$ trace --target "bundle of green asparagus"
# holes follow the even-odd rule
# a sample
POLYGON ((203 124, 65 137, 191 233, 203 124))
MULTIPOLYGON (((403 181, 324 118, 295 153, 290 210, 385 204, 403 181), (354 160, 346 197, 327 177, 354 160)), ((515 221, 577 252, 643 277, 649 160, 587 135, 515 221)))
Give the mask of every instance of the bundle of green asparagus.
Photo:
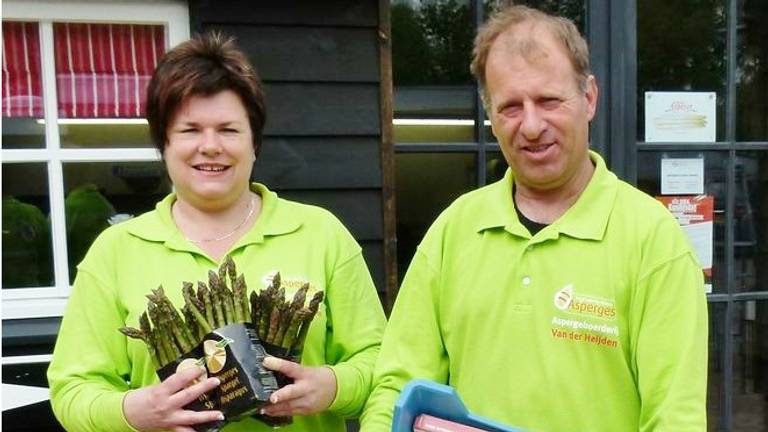
POLYGON ((291 302, 285 298, 285 289, 281 285, 281 278, 279 272, 274 276, 270 285, 257 294, 254 290, 250 295, 251 316, 250 318, 261 341, 283 350, 282 357, 298 357, 303 347, 310 324, 323 300, 324 295, 322 291, 317 291, 310 301, 309 305, 305 307, 309 286, 306 282, 295 294, 291 302))
POLYGON ((212 269, 208 275, 208 284, 200 281, 196 292, 191 282, 183 282, 182 291, 185 303, 180 315, 166 295, 162 285, 147 296, 148 300, 147 311, 140 316, 140 329, 124 327, 118 330, 126 336, 144 341, 157 369, 169 364, 190 351, 202 341, 205 335, 218 328, 231 324, 250 321, 250 308, 247 295, 247 287, 243 274, 237 276, 235 262, 228 255, 216 274, 212 269))

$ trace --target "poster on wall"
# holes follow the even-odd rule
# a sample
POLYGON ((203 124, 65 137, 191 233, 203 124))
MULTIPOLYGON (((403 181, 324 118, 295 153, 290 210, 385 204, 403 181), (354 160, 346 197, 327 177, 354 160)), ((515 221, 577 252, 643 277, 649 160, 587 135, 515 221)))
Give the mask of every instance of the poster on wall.
POLYGON ((705 277, 705 293, 712 293, 713 237, 714 196, 708 195, 697 195, 695 196, 658 196, 657 199, 662 202, 665 206, 677 219, 680 225, 689 238, 692 246, 698 257, 703 269, 705 277))
POLYGON ((712 92, 645 92, 645 142, 716 142, 716 93, 712 92))

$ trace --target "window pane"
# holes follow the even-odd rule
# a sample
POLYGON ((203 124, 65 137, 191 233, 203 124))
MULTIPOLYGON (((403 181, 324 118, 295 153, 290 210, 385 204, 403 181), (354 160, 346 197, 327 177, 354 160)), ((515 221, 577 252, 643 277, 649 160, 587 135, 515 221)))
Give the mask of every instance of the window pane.
POLYGON ((65 23, 54 23, 54 44, 59 118, 133 118, 142 117, 146 88, 159 58, 164 53, 164 28, 160 25, 65 23))
POLYGON ((475 188, 477 184, 476 165, 476 155, 469 153, 398 153, 396 157, 397 232, 398 236, 398 275, 402 279, 418 244, 428 228, 441 211, 447 207, 458 196, 475 188))
POLYGON ((725 0, 686 2, 662 0, 644 0, 637 2, 638 88, 637 98, 638 104, 637 140, 644 141, 644 92, 649 91, 695 91, 717 92, 717 139, 722 141, 724 137, 726 86, 726 67, 725 52, 726 30, 725 0))
POLYGON ((46 165, 42 163, 3 163, 2 186, 3 201, 2 206, 2 289, 30 287, 53 287, 52 246, 49 223, 49 195, 46 165))
MULTIPOLYGON (((585 13, 584 0, 515 0, 514 4, 526 5, 553 14, 571 19, 578 28, 581 33, 585 33, 584 17, 585 13)), ((502 3, 503 4, 507 2, 496 0, 483 0, 486 19, 489 16, 496 4, 502 3)))
POLYGON ((159 58, 165 50, 164 26, 153 25, 71 23, 54 23, 54 41, 58 106, 62 147, 152 147, 147 126, 143 119, 146 88, 159 58), (105 119, 114 119, 105 124, 105 119))
POLYGON ((652 196, 659 196, 661 192, 660 182, 662 158, 704 158, 704 193, 714 197, 714 213, 712 271, 711 277, 707 277, 707 283, 712 283, 713 292, 727 292, 725 264, 725 229, 726 183, 727 153, 715 152, 666 152, 656 151, 648 152, 644 151, 638 153, 637 177, 637 187, 652 196))
POLYGON ((768 93, 768 66, 765 61, 768 57, 768 34, 765 23, 768 22, 768 3, 764 0, 745 0, 739 11, 738 35, 739 39, 738 63, 736 76, 737 82, 737 140, 759 140, 764 141, 768 140, 768 102, 765 97, 768 93))
POLYGON ((721 423, 722 419, 724 393, 723 384, 724 380, 723 375, 724 365, 725 303, 709 303, 709 336, 708 377, 707 402, 707 415, 708 431, 719 431, 723 430, 721 423))
POLYGON ((768 187, 765 173, 768 168, 768 152, 737 152, 736 167, 736 182, 734 224, 735 248, 735 291, 768 291, 768 233, 768 187))
POLYGON ((60 132, 61 146, 67 148, 148 148, 153 146, 149 133, 149 128, 147 124, 89 124, 61 124, 59 128, 60 132))
POLYGON ((508 165, 503 155, 500 151, 488 151, 486 154, 487 165, 486 163, 486 183, 489 184, 500 180, 504 175, 508 167, 508 165))
POLYGON ((733 432, 752 432, 768 430, 768 301, 762 300, 758 301, 752 300, 737 303, 732 331, 734 340, 733 365, 734 371, 733 378, 733 432))
POLYGON ((428 0, 419 2, 401 1, 395 0, 391 7, 392 37, 392 62, 394 87, 394 134, 396 142, 474 142, 473 115, 475 95, 473 80, 469 71, 474 28, 469 0, 428 0))
POLYGON ((43 96, 41 74, 39 33, 38 23, 3 21, 2 94, 2 148, 41 148, 45 145, 43 125, 36 120, 43 117, 43 96))
POLYGON ((73 282, 77 266, 98 234, 110 225, 153 209, 156 203, 170 192, 170 186, 161 162, 108 162, 106 163, 70 163, 64 165, 64 184, 66 193, 65 206, 70 275, 73 282))

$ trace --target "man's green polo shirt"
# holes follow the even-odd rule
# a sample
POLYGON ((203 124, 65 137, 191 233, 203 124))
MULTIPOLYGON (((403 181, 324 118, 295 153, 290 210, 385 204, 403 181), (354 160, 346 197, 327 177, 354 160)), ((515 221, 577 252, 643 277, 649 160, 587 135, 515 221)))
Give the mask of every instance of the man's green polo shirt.
POLYGON ((564 215, 532 237, 517 217, 511 195, 513 176, 509 169, 503 180, 458 198, 435 222, 420 245, 406 275, 388 325, 374 377, 374 390, 364 411, 362 432, 389 431, 393 403, 404 384, 414 378, 427 378, 455 387, 471 412, 535 432, 592 431, 704 431, 707 360, 707 309, 701 269, 678 223, 659 202, 614 177, 597 153, 590 153, 596 169, 585 191, 564 215))

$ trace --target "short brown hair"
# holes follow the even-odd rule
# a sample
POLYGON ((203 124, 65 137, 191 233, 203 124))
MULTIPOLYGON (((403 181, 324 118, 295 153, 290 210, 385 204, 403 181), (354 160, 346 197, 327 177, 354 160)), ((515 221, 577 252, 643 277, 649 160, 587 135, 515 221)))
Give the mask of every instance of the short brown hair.
POLYGON ((182 104, 191 96, 210 96, 226 90, 234 91, 241 99, 248 116, 253 139, 254 152, 258 156, 262 141, 262 133, 266 119, 265 99, 260 79, 246 57, 236 46, 233 37, 225 37, 219 32, 210 32, 193 38, 178 45, 167 52, 161 59, 148 85, 146 101, 146 114, 152 139, 157 149, 163 154, 167 143, 167 129, 182 104))
POLYGON ((521 24, 528 23, 540 23, 545 24, 555 38, 565 47, 575 71, 577 84, 582 91, 586 91, 586 85, 590 70, 589 52, 587 44, 572 21, 563 17, 554 16, 526 6, 518 5, 512 5, 497 10, 491 16, 479 29, 474 41, 473 56, 470 70, 479 82, 484 104, 488 107, 489 101, 486 86, 485 70, 488 56, 491 47, 500 34, 521 24))

